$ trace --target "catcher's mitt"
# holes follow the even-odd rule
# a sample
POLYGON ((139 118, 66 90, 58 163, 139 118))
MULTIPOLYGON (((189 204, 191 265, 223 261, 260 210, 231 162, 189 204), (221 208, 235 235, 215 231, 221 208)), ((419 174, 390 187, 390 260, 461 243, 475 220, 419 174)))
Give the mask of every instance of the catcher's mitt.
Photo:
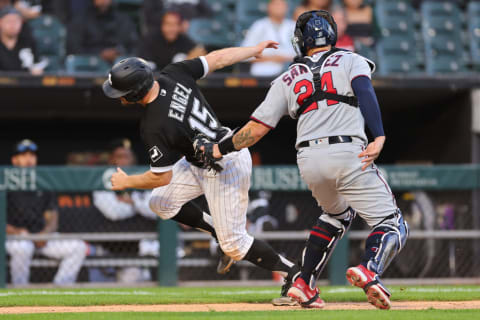
POLYGON ((214 143, 205 135, 199 132, 194 138, 193 145, 195 153, 195 158, 203 164, 203 168, 211 170, 213 169, 217 172, 222 172, 223 168, 220 164, 216 163, 223 158, 215 158, 213 155, 213 147, 214 143))

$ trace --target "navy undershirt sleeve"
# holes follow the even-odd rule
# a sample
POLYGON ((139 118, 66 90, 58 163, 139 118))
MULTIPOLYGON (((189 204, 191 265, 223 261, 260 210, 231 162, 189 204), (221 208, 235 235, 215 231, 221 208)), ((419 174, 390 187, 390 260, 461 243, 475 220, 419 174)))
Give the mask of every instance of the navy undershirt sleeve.
POLYGON ((358 99, 359 103, 360 110, 370 131, 375 138, 379 136, 385 136, 384 132, 380 109, 377 98, 370 80, 367 76, 361 76, 354 79, 351 84, 353 90, 358 99))

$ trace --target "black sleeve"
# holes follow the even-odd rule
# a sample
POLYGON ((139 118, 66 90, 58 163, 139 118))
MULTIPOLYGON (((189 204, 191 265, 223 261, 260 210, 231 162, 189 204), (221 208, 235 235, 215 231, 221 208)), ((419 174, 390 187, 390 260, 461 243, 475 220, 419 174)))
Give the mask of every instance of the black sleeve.
POLYGON ((194 58, 196 59, 187 60, 167 65, 161 72, 167 74, 177 80, 180 76, 192 78, 195 80, 197 80, 201 78, 209 71, 204 68, 201 58, 194 58))
POLYGON ((78 54, 86 52, 83 47, 84 26, 83 25, 85 17, 77 17, 68 25, 67 40, 67 50, 68 54, 78 54))
POLYGON ((146 149, 149 155, 151 170, 158 173, 170 171, 175 163, 180 160, 182 156, 179 152, 174 150, 171 146, 172 145, 163 134, 150 132, 146 132, 144 136, 144 141, 146 149))
POLYGON ((44 211, 57 211, 58 209, 57 202, 57 198, 55 193, 51 192, 45 192, 44 196, 45 198, 45 206, 44 211))

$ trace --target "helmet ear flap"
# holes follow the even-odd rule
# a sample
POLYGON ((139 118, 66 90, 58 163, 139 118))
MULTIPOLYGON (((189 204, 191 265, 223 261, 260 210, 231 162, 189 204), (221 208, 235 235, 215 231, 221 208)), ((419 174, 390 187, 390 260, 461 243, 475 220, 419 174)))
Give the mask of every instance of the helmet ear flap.
POLYGON ((297 18, 294 34, 292 40, 292 44, 296 53, 298 56, 302 56, 306 54, 304 48, 304 46, 303 31, 306 24, 310 19, 315 11, 310 11, 302 14, 297 18))

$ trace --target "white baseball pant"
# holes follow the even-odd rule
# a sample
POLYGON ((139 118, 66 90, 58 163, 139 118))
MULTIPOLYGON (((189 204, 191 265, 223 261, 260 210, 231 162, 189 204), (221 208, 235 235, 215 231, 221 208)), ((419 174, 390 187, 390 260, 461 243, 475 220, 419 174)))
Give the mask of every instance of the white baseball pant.
POLYGON ((244 258, 253 243, 253 237, 246 232, 246 216, 248 204, 248 191, 250 187, 250 179, 252 168, 251 158, 248 149, 243 150, 226 155, 219 163, 225 169, 219 173, 196 167, 183 158, 176 163, 173 168, 173 176, 170 184, 154 189, 150 201, 150 208, 163 219, 169 219, 175 216, 184 204, 204 194, 208 203, 214 228, 221 248, 225 254, 238 261, 244 258))
MULTIPOLYGON (((38 249, 39 253, 48 257, 61 260, 59 267, 53 282, 58 285, 62 285, 71 284, 75 282, 80 269, 87 253, 87 246, 85 242, 80 240, 49 240, 43 248, 38 249)), ((34 241, 26 240, 6 240, 6 249, 10 257, 10 271, 13 285, 23 285, 28 284, 30 273, 30 266, 35 249, 34 241)))

